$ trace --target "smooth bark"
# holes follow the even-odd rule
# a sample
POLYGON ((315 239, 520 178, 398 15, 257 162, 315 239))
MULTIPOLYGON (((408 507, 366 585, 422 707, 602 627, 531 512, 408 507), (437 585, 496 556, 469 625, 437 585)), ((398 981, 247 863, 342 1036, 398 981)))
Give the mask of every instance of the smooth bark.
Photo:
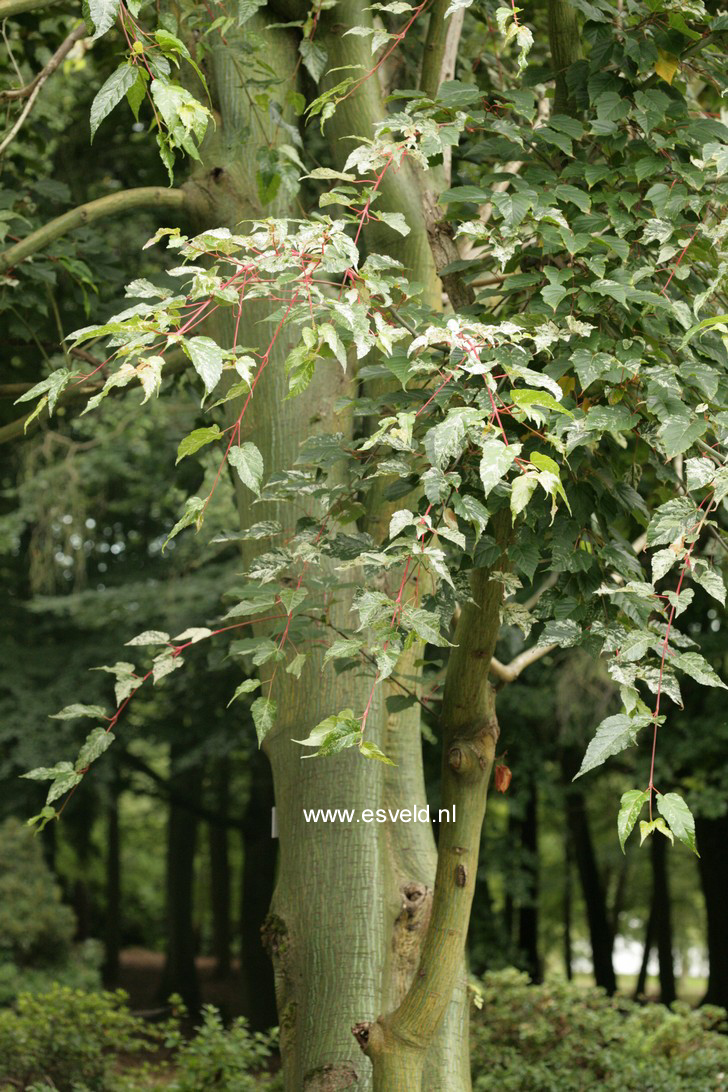
POLYGON ((437 1031, 460 973, 477 873, 478 855, 488 787, 498 735, 494 692, 488 680, 488 667, 498 633, 502 584, 492 579, 490 570, 475 570, 472 576, 472 600, 462 607, 449 662, 442 707, 443 752, 442 773, 442 807, 448 809, 452 820, 441 823, 436 877, 431 916, 416 975, 400 1005, 391 1013, 374 1021, 361 1021, 353 1030, 359 1044, 373 1062, 375 1092, 399 1092, 403 1089, 422 1089, 426 1052, 437 1031))
POLYGON ((168 189, 156 187, 141 187, 114 193, 76 207, 45 224, 0 254, 0 274, 15 268, 28 257, 42 250, 52 242, 77 228, 109 216, 125 214, 141 207, 150 207, 180 211, 185 207, 185 193, 180 189, 168 189))

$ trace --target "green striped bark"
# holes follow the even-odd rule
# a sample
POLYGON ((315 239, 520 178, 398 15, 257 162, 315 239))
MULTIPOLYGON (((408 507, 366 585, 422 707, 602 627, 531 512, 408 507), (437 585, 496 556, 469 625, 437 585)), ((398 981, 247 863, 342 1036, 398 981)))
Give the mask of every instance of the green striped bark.
MULTIPOLYGON (((321 649, 296 645, 310 656, 298 682, 279 670, 271 686, 278 708, 276 726, 264 743, 274 774, 281 862, 272 906, 263 935, 274 962, 286 1090, 314 1092, 353 1088, 363 1092, 371 1087, 371 1067, 351 1035, 351 1026, 363 1016, 371 1020, 401 1000, 415 971, 427 916, 435 869, 435 848, 429 824, 306 823, 302 809, 331 808, 425 807, 418 710, 388 719, 378 693, 368 720, 367 736, 396 758, 397 769, 364 759, 354 750, 327 760, 305 760, 303 749, 291 740, 304 738, 321 719, 348 706, 361 712, 369 697, 372 677, 321 671, 321 649)), ((218 117, 217 128, 203 144, 203 162, 186 188, 198 226, 235 226, 246 217, 287 214, 285 206, 259 208, 254 167, 258 142, 276 138, 266 118, 251 119, 238 54, 246 30, 261 31, 264 25, 254 17, 238 35, 226 33, 227 45, 218 42, 211 54, 207 72, 218 117)), ((351 416, 333 412, 338 397, 353 393, 353 377, 344 375, 337 363, 323 362, 307 392, 288 402, 283 363, 292 343, 285 329, 280 333, 243 423, 241 439, 255 441, 264 458, 266 475, 293 466, 302 439, 317 431, 354 435, 351 416)), ((433 1092, 452 1088, 453 1076, 468 1069, 461 1047, 466 1010, 462 977, 460 992, 432 1050, 433 1092)), ((239 341, 266 349, 275 330, 265 301, 245 305, 239 341)), ((282 31, 266 33, 268 64, 288 82, 295 66, 295 41, 282 31)), ((242 524, 275 517, 290 529, 299 514, 275 505, 249 507, 249 495, 240 487, 239 502, 242 524)), ((337 586, 340 576, 332 569, 327 578, 336 593, 329 617, 343 631, 352 629, 352 589, 337 586)), ((215 316, 208 331, 226 344, 232 337, 232 318, 215 316)), ((423 231, 409 261, 425 263, 425 276, 432 276, 432 264, 423 231)), ((409 191, 394 178, 390 199, 409 191)), ((402 669, 414 673, 413 661, 402 669)))

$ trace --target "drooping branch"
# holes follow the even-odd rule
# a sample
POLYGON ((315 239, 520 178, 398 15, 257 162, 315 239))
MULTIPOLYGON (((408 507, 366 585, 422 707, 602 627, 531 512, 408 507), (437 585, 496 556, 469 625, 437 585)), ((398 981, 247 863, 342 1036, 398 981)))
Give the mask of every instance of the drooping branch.
POLYGON ((167 208, 182 211, 186 202, 185 190, 160 187, 140 187, 114 193, 74 208, 44 225, 0 254, 0 274, 12 270, 28 257, 42 250, 55 240, 75 229, 106 217, 128 212, 136 208, 146 207, 167 208))
MULTIPOLYGON (((26 425, 28 418, 33 410, 0 427, 0 446, 29 433, 49 417, 45 409, 26 425)), ((104 386, 105 377, 98 381, 82 382, 68 387, 63 391, 59 399, 59 404, 67 411, 85 399, 97 393, 104 386)), ((165 361, 164 377, 167 378, 182 371, 188 364, 188 359, 180 349, 166 354, 165 361)), ((26 392, 33 384, 21 383, 17 384, 7 384, 0 388, 0 396, 4 394, 17 396, 26 392)), ((128 392, 127 388, 115 387, 110 392, 111 397, 128 392)), ((84 353, 82 357, 92 364, 98 363, 84 353)), ((71 349, 71 355, 80 355, 80 351, 71 349)))
POLYGON ((38 97, 45 83, 55 71, 76 43, 87 33, 85 24, 81 23, 67 37, 56 51, 43 69, 38 74, 31 83, 20 89, 12 89, 3 93, 2 97, 6 99, 23 98, 27 96, 27 101, 15 123, 10 131, 0 144, 0 154, 2 154, 16 137, 33 108, 38 97))
POLYGON ((568 0, 548 0, 548 30, 551 55, 555 78, 555 92, 553 104, 553 114, 575 114, 577 111, 567 83, 566 72, 570 66, 580 59, 582 54, 580 33, 577 12, 568 0))

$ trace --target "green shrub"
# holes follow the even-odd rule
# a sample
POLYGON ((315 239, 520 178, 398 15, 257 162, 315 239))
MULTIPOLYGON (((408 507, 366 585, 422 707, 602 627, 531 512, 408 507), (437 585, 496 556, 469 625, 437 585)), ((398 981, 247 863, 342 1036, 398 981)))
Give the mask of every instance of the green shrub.
POLYGON ((600 990, 584 990, 566 983, 553 982, 540 986, 530 986, 527 976, 512 969, 486 975, 482 992, 483 1008, 475 1014, 473 1030, 473 1062, 474 1092, 585 1092, 597 1087, 604 1092, 623 1092, 632 1088, 648 1092, 719 1092, 728 1088, 728 1038, 715 1032, 726 1024, 723 1010, 706 1007, 696 1011, 678 1003, 671 1010, 659 1005, 640 1006, 626 1000, 606 997, 600 990))
POLYGON ((113 1075, 115 1055, 153 1048, 145 1023, 130 1013, 123 993, 87 993, 56 985, 46 994, 22 994, 12 1008, 0 1011, 0 1090, 29 1089, 35 1084, 49 1086, 62 1092, 110 1092, 120 1087, 113 1075))
POLYGON ((250 1032, 244 1018, 238 1018, 226 1029, 218 1012, 213 1006, 203 1006, 203 1019, 193 1038, 187 1042, 177 1033, 167 1037, 167 1045, 176 1047, 176 1055, 174 1060, 175 1078, 169 1086, 169 1092, 216 1092, 221 1089, 228 1089, 232 1092, 262 1092, 262 1088, 274 1092, 267 1078, 252 1075, 265 1069, 272 1052, 276 1036, 250 1032))
POLYGON ((47 967, 62 964, 70 957, 75 926, 73 911, 61 904, 60 893, 44 860, 40 841, 27 826, 11 818, 0 826, 0 963, 13 963, 19 966, 47 967))
POLYGON ((100 971, 103 955, 102 947, 98 941, 88 940, 75 947, 72 957, 65 963, 51 967, 39 968, 19 967, 15 964, 0 962, 0 1007, 10 1004, 22 993, 38 994, 48 992, 56 984, 76 990, 92 991, 100 988, 100 971))
POLYGON ((31 1092, 52 1088, 62 1092, 145 1092, 157 1086, 175 1092, 280 1092, 279 1078, 267 1076, 266 1069, 275 1049, 275 1034, 251 1033, 244 1019, 236 1019, 227 1030, 213 1006, 204 1007, 202 1023, 191 1040, 186 1039, 180 1028, 180 1018, 185 1015, 181 1005, 170 1019, 160 1024, 150 1024, 128 1011, 124 991, 88 993, 57 985, 44 994, 21 994, 13 1008, 0 1011, 0 1092, 20 1089, 31 1092), (138 1058, 147 1053, 148 1060, 138 1058))

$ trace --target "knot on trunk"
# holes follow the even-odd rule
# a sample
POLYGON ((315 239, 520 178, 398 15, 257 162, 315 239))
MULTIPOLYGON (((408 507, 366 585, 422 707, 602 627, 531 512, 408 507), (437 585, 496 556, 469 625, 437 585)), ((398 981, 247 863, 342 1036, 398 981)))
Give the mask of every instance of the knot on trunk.
POLYGON ((305 1075, 303 1087, 304 1092, 343 1092, 354 1088, 358 1083, 358 1075, 353 1067, 348 1064, 339 1065, 330 1063, 309 1072, 305 1075))
POLYGON ((484 723, 473 729, 472 734, 468 733, 466 737, 455 741, 448 750, 448 766, 452 772, 465 779, 472 779, 489 772, 495 755, 495 749, 500 733, 497 718, 493 715, 484 723))
POLYGON ((365 1021, 355 1024, 351 1029, 352 1033, 357 1041, 362 1051, 368 1055, 381 1052, 384 1046, 385 1034, 380 1018, 376 1021, 365 1021))
POLYGON ((269 913, 261 926, 260 931, 262 945, 271 959, 284 956, 289 948, 288 930, 285 921, 275 913, 269 913))

